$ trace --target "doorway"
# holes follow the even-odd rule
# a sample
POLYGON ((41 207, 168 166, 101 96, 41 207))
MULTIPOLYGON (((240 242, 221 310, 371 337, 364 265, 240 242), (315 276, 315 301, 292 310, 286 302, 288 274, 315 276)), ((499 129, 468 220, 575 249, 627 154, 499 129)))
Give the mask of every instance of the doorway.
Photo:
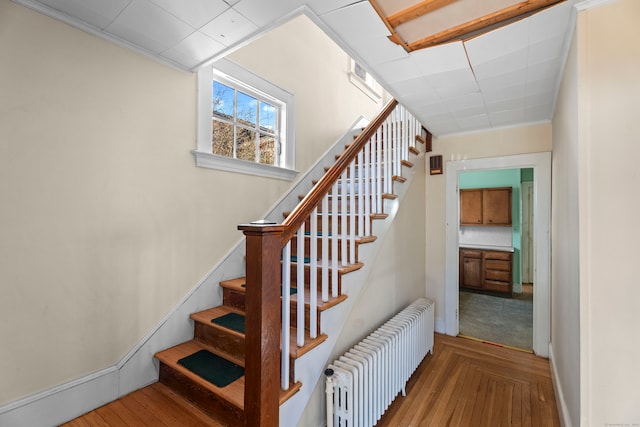
MULTIPOLYGON (((528 188, 532 189, 533 169, 524 168, 516 169, 498 169, 462 172, 459 176, 459 191, 487 188, 509 188, 511 217, 508 225, 477 225, 468 223, 459 225, 459 247, 465 249, 460 254, 460 274, 468 269, 472 277, 468 277, 466 281, 459 279, 459 335, 532 352, 533 344, 533 296, 531 286, 525 279, 525 254, 528 255, 527 247, 530 243, 528 237, 530 213, 528 199, 528 188), (487 264, 500 269, 499 273, 492 269, 490 278, 503 280, 507 264, 509 277, 512 284, 505 293, 483 289, 484 277, 476 278, 477 270, 484 271, 477 261, 484 265, 483 260, 476 258, 482 254, 500 259, 490 259, 487 264), (469 282, 467 286, 463 286, 463 282, 469 282)), ((491 286, 496 286, 493 281, 491 286)))
POLYGON ((533 192, 534 232, 533 264, 534 297, 533 306, 533 352, 541 356, 548 357, 550 332, 550 212, 551 190, 551 154, 547 152, 482 159, 451 161, 446 163, 446 212, 445 297, 445 332, 449 335, 459 335, 458 250, 459 198, 458 193, 459 175, 465 171, 480 170, 526 168, 532 168, 534 175, 533 192))

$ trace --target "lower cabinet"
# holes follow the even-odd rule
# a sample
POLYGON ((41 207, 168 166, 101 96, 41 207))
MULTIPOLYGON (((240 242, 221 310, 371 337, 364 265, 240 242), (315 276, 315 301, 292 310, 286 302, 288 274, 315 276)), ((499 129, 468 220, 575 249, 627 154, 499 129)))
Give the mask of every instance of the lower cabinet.
POLYGON ((512 281, 512 253, 504 251, 469 249, 460 249, 460 261, 459 283, 460 287, 481 290, 506 293, 511 294, 513 286, 512 281))

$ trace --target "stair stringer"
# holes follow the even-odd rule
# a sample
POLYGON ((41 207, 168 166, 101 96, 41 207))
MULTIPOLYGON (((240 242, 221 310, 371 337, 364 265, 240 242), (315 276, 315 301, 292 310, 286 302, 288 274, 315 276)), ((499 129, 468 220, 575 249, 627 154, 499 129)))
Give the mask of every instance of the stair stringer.
POLYGON ((372 235, 377 236, 377 241, 363 245, 358 248, 360 260, 365 264, 361 269, 342 276, 342 291, 349 297, 336 306, 322 313, 320 321, 320 331, 328 335, 326 341, 303 356, 295 360, 294 365, 295 380, 303 384, 302 388, 280 407, 280 427, 292 427, 297 426, 300 419, 315 391, 319 382, 324 380, 324 371, 329 362, 330 357, 361 291, 365 288, 365 284, 373 266, 372 260, 376 258, 384 243, 385 237, 393 222, 399 206, 416 176, 424 176, 418 171, 424 171, 424 151, 417 156, 414 168, 410 169, 403 167, 403 175, 408 179, 403 183, 394 183, 394 192, 398 197, 394 200, 384 200, 384 212, 389 215, 386 219, 372 221, 372 235))

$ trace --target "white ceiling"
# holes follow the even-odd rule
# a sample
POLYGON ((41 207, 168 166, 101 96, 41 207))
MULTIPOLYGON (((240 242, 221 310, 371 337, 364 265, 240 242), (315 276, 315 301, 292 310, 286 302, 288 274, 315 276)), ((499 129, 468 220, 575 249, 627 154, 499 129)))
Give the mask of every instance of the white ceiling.
POLYGON ((193 70, 232 51, 301 11, 311 11, 338 42, 353 56, 395 97, 406 106, 437 136, 493 128, 549 121, 553 113, 558 84, 570 37, 573 6, 577 0, 568 0, 534 15, 465 42, 459 41, 409 53, 386 38, 390 33, 368 1, 348 0, 13 0, 19 3, 186 70, 193 70))

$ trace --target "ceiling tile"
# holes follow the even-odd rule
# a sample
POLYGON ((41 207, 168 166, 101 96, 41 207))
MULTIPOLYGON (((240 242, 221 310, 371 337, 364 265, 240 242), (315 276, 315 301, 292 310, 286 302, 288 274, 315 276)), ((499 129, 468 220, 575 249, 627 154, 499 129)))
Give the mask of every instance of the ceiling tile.
POLYGON ((369 2, 365 1, 361 1, 340 9, 330 12, 323 16, 323 21, 344 40, 354 44, 372 37, 384 37, 391 34, 384 24, 369 2))
POLYGON ((457 119, 457 121, 460 131, 465 131, 483 129, 488 129, 491 125, 488 114, 480 114, 475 116, 468 116, 457 119))
POLYGON ((487 103, 487 109, 490 113, 494 113, 504 111, 513 110, 524 109, 525 103, 523 98, 519 97, 520 98, 511 98, 495 102, 487 103))
POLYGON ((229 9, 201 28, 200 31, 222 44, 226 46, 230 46, 239 41, 258 31, 258 27, 248 19, 233 9, 229 9))
POLYGON ((466 41, 464 43, 469 59, 472 64, 478 64, 496 59, 501 56, 526 48, 528 41, 529 24, 527 19, 523 19, 512 24, 502 27, 466 41))
POLYGON ((374 37, 354 43, 352 47, 359 57, 367 64, 371 66, 401 59, 406 59, 410 56, 402 47, 388 40, 388 37, 374 37))
POLYGON ((560 73, 562 62, 557 58, 552 58, 554 59, 547 60, 537 63, 530 63, 527 69, 527 78, 529 81, 540 80, 549 78, 556 79, 560 73))
POLYGON ((524 97, 526 93, 526 84, 518 85, 503 87, 497 87, 490 90, 485 90, 483 89, 482 93, 486 103, 488 104, 501 101, 506 101, 506 100, 524 97))
POLYGON ((482 93, 500 88, 518 85, 522 85, 526 84, 527 72, 526 68, 522 68, 508 73, 495 75, 477 81, 482 93))
POLYGON ((151 51, 159 53, 175 45, 195 30, 184 22, 148 0, 134 0, 123 11, 116 20, 106 27, 105 31, 151 51))
POLYGON ((465 69, 469 69, 469 63, 462 42, 455 42, 416 51, 411 53, 411 57, 423 75, 439 74, 445 72, 453 70, 465 69))
POLYGON ((479 93, 471 93, 463 96, 449 98, 445 100, 445 103, 451 111, 459 109, 463 109, 474 108, 480 107, 484 109, 484 101, 482 95, 479 93))
POLYGON ((410 57, 407 58, 380 64, 376 66, 376 71, 387 84, 392 85, 396 82, 413 79, 421 76, 421 74, 414 62, 412 62, 410 57))
POLYGON ((527 65, 528 51, 527 47, 509 53, 489 61, 477 64, 472 63, 473 70, 475 75, 478 80, 481 80, 519 70, 525 69, 527 65))
POLYGON ((296 0, 274 0, 270 1, 260 0, 240 0, 233 8, 258 26, 270 26, 273 22, 294 10, 300 6, 300 2, 296 0))
POLYGON ((131 0, 115 0, 111 1, 97 0, 41 0, 40 3, 50 6, 54 9, 100 29, 102 29, 109 25, 128 4, 131 0))
POLYGON ((192 0, 188 1, 174 0, 151 0, 151 1, 195 28, 199 28, 219 15, 226 10, 231 7, 222 0, 192 0))
POLYGON ((531 64, 558 58, 562 53, 564 42, 564 37, 560 36, 546 39, 529 45, 527 62, 531 64))
POLYGON ((530 43, 537 43, 545 39, 559 36, 563 37, 567 30, 573 9, 574 0, 570 0, 555 5, 540 12, 532 16, 528 19, 530 22, 530 30, 529 39, 530 43))
POLYGON ((318 15, 323 15, 327 13, 350 5, 355 2, 352 0, 306 0, 308 1, 301 0, 301 3, 305 3, 318 15))
POLYGON ((525 121, 530 122, 542 121, 546 121, 550 120, 553 113, 553 106, 532 106, 534 107, 529 107, 525 109, 525 121))
POLYGON ((226 47, 202 33, 198 32, 194 32, 175 46, 162 54, 164 56, 174 61, 185 65, 191 69, 202 63, 216 54, 224 50, 226 47))
POLYGON ((503 126, 516 124, 524 122, 525 113, 523 109, 521 110, 510 110, 492 113, 489 113, 490 122, 492 126, 503 126))
POLYGON ((487 112, 483 104, 482 106, 478 106, 466 108, 458 108, 451 111, 453 116, 459 121, 466 118, 483 115, 486 116, 487 112))

